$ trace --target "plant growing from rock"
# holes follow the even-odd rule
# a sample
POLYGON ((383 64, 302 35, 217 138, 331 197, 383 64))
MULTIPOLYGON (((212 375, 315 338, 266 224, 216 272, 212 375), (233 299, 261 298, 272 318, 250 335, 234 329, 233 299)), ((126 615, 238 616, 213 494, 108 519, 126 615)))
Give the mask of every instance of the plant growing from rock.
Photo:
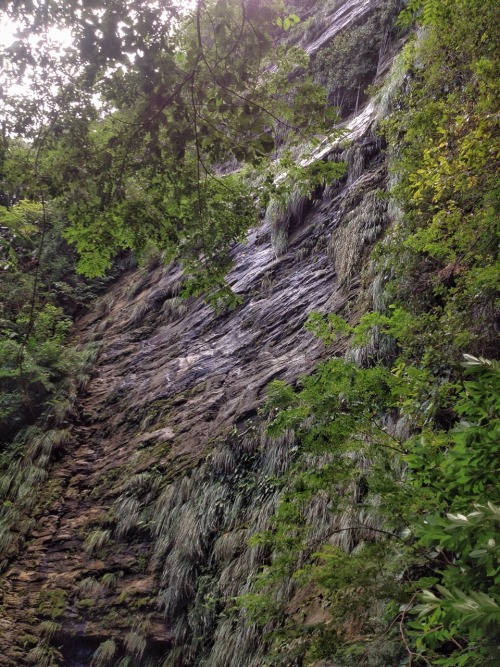
POLYGON ((106 547, 110 545, 112 541, 111 536, 111 531, 107 529, 95 529, 89 533, 84 542, 84 549, 89 555, 100 554, 106 547))
POLYGON ((92 658, 91 665, 93 667, 106 667, 112 663, 116 653, 117 647, 115 641, 112 639, 108 639, 100 644, 94 654, 92 658))

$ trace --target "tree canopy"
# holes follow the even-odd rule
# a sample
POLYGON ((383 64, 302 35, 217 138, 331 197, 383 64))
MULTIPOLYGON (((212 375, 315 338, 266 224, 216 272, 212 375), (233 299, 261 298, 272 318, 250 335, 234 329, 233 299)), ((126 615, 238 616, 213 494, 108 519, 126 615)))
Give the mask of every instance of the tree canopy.
POLYGON ((301 140, 317 131, 327 114, 324 91, 303 73, 309 58, 298 48, 276 51, 276 37, 300 20, 293 14, 288 14, 283 3, 272 0, 199 0, 193 9, 183 8, 171 0, 156 2, 78 2, 6 3, 6 11, 18 27, 18 39, 4 50, 3 173, 3 190, 22 188, 24 196, 55 200, 69 221, 65 236, 79 251, 81 272, 93 277, 108 270, 119 248, 134 248, 141 253, 150 243, 183 262, 201 291, 211 284, 221 286, 229 264, 227 251, 255 218, 255 205, 247 185, 232 172, 240 161, 258 165, 278 146, 277 134, 287 133, 301 140), (15 140, 29 141, 30 153, 24 153, 23 184, 10 182, 5 169, 5 156, 12 158, 15 140), (71 36, 71 46, 54 48, 55 30, 65 29, 71 36), (12 83, 21 81, 26 88, 14 97, 12 83))

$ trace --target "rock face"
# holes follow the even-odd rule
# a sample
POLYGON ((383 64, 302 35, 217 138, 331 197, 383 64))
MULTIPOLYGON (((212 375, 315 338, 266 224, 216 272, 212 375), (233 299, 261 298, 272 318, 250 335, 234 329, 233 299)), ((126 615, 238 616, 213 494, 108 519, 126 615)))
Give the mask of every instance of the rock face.
POLYGON ((315 54, 336 35, 355 23, 362 21, 369 13, 375 7, 381 4, 381 0, 349 0, 333 4, 328 17, 326 30, 322 31, 320 35, 306 46, 306 51, 310 54, 315 54))
MULTIPOLYGON (((287 470, 293 454, 292 436, 270 442, 257 416, 269 382, 276 377, 291 382, 310 372, 325 353, 324 346, 302 327, 310 311, 337 312, 354 302, 361 289, 363 260, 387 223, 386 204, 376 193, 386 187, 386 174, 380 144, 372 133, 373 107, 367 108, 352 122, 354 143, 347 149, 325 144, 320 157, 347 161, 347 175, 289 217, 286 252, 276 256, 271 221, 249 232, 247 241, 234 249, 234 267, 228 280, 243 302, 233 312, 216 314, 199 300, 184 302, 178 298, 182 277, 176 266, 124 275, 97 309, 78 323, 76 336, 82 344, 98 340, 102 346, 95 372, 79 401, 70 438, 58 454, 35 510, 36 523, 29 540, 2 577, 0 597, 0 666, 63 664, 73 667, 93 664, 145 665, 150 664, 243 667, 262 665, 263 644, 257 629, 230 607, 232 597, 248 590, 249 579, 266 557, 263 547, 248 547, 248 537, 267 526, 280 494, 273 481, 287 470)), ((338 16, 344 28, 373 2, 341 2, 338 16)), ((336 527, 320 503, 310 511, 320 539, 336 527)))

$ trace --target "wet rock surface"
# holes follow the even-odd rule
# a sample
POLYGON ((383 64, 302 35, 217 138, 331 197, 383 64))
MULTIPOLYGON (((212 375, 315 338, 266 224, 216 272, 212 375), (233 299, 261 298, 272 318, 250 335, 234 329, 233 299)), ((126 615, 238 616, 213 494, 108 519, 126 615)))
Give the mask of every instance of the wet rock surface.
MULTIPOLYGON (((362 198, 365 191, 384 186, 385 174, 375 140, 358 145, 357 173, 314 203, 308 215, 290 232, 288 252, 277 258, 272 246, 270 230, 265 224, 249 233, 247 241, 234 249, 234 267, 228 279, 243 302, 234 311, 218 315, 199 300, 184 303, 176 297, 182 275, 176 267, 160 268, 144 275, 126 275, 107 298, 107 315, 92 313, 78 323, 77 336, 82 343, 98 338, 102 346, 95 373, 79 403, 79 416, 72 429, 72 440, 51 471, 52 492, 47 494, 38 511, 37 524, 23 553, 6 573, 2 585, 2 617, 0 621, 0 665, 25 665, 33 628, 45 618, 52 618, 63 626, 57 631, 64 665, 90 664, 90 655, 104 638, 125 633, 125 629, 147 617, 147 641, 150 652, 169 645, 172 628, 156 605, 157 576, 150 564, 152 537, 141 530, 130 540, 113 537, 113 505, 126 479, 154 469, 167 481, 194 467, 231 429, 254 416, 262 403, 268 383, 276 377, 291 382, 311 371, 325 352, 323 345, 302 327, 310 311, 337 312, 359 291, 359 275, 340 288, 330 248, 343 224, 341 212, 349 200, 362 198), (107 572, 117 576, 114 590, 103 589, 91 597, 79 592, 83 579, 101 580, 107 572), (104 534, 109 542, 92 554, 88 547, 89 534, 104 534)), ((366 250, 352 239, 359 261, 366 250)))
MULTIPOLYGON (((194 618, 191 610, 206 586, 207 595, 232 596, 245 589, 249 568, 258 568, 260 553, 245 546, 251 531, 262 530, 276 504, 277 496, 266 486, 268 478, 282 473, 289 466, 291 441, 286 439, 267 449, 263 438, 242 436, 253 428, 269 382, 277 378, 293 383, 312 370, 327 351, 302 325, 311 311, 350 313, 356 319, 356 298, 361 291, 363 262, 370 248, 383 231, 383 222, 373 220, 373 193, 386 187, 386 175, 380 143, 371 132, 375 111, 370 104, 351 121, 353 144, 346 150, 326 140, 315 157, 346 160, 349 171, 344 179, 328 187, 308 208, 308 213, 288 229, 288 250, 278 257, 273 246, 271 225, 264 223, 249 233, 246 242, 234 248, 230 285, 243 302, 233 311, 217 314, 200 300, 183 301, 178 296, 183 276, 176 266, 129 273, 117 282, 100 306, 77 324, 75 336, 81 344, 99 340, 101 349, 95 371, 82 396, 71 429, 71 439, 58 454, 34 511, 36 522, 26 545, 2 577, 0 591, 0 667, 34 664, 88 666, 101 642, 116 640, 115 662, 122 656, 142 653, 152 661, 200 634, 215 638, 193 647, 189 664, 196 665, 201 651, 209 650, 207 667, 255 667, 260 664, 257 631, 211 617, 194 618), (197 507, 206 524, 199 544, 192 540, 188 527, 197 507), (169 542, 168 530, 179 533, 180 546, 169 542), (178 517, 168 524, 168 506, 178 517), (247 507, 236 506, 244 496, 247 507)), ((374 6, 375 0, 358 0, 340 3, 326 32, 309 49, 311 53, 374 6)))
POLYGON ((335 4, 327 20, 327 28, 313 41, 306 46, 306 50, 309 54, 313 54, 320 50, 326 44, 347 27, 359 22, 370 12, 376 7, 381 4, 381 0, 342 0, 335 4))

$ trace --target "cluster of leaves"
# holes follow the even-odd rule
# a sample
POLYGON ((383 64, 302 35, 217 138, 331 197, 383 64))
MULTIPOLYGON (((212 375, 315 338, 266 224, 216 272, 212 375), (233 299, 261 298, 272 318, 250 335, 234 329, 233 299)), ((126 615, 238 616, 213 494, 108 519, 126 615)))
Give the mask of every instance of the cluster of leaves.
POLYGON ((418 543, 436 551, 443 567, 430 577, 419 580, 416 585, 425 589, 421 596, 422 602, 411 611, 418 617, 409 624, 409 635, 414 641, 417 650, 432 658, 437 665, 492 665, 497 663, 500 655, 496 641, 500 625, 500 602, 499 531, 500 514, 496 464, 500 454, 500 364, 470 357, 465 364, 477 377, 464 383, 464 392, 455 409, 462 420, 453 431, 449 448, 445 451, 426 442, 408 458, 412 471, 413 485, 430 485, 444 511, 429 515, 416 531, 418 543))
POLYGON ((423 25, 434 25, 442 15, 442 7, 439 0, 408 0, 404 9, 400 14, 399 19, 399 23, 405 26, 409 26, 417 19, 423 25))
POLYGON ((459 363, 461 350, 485 356, 496 354, 493 346, 499 270, 497 250, 499 209, 498 160, 500 153, 498 114, 500 54, 492 26, 498 18, 498 7, 496 2, 477 3, 449 0, 438 3, 440 10, 416 45, 409 44, 406 51, 412 54, 405 91, 396 102, 397 109, 385 123, 386 136, 393 149, 394 172, 398 181, 393 193, 404 212, 404 223, 396 226, 380 247, 379 256, 387 271, 393 274, 392 299, 413 317, 413 356, 434 354, 434 371, 438 373, 459 363))
POLYGON ((273 554, 270 562, 260 574, 251 593, 242 596, 239 602, 257 623, 281 622, 272 637, 272 661, 291 665, 290 654, 283 655, 283 646, 292 644, 294 657, 301 664, 332 657, 340 665, 406 663, 409 657, 415 664, 458 665, 494 665, 498 659, 496 641, 500 620, 500 601, 498 551, 499 496, 496 482, 500 423, 500 368, 498 363, 470 357, 466 363, 477 379, 466 381, 455 409, 462 421, 450 432, 428 427, 407 438, 398 437, 387 427, 387 414, 401 414, 410 403, 417 404, 422 390, 420 379, 378 365, 365 369, 336 358, 321 365, 315 374, 302 380, 298 391, 277 380, 270 385, 268 406, 271 435, 293 428, 300 446, 296 464, 285 482, 285 491, 271 529, 252 538, 255 543, 265 543, 273 554), (311 542, 311 533, 318 527, 307 523, 307 509, 312 500, 325 495, 338 527, 330 531, 327 545, 311 542), (311 605, 318 604, 318 598, 328 615, 328 622, 304 623, 311 605), (298 604, 278 594, 287 580, 299 587, 298 604))
POLYGON ((42 199, 34 172, 31 151, 22 140, 2 143, 3 152, 0 167, 0 514, 0 570, 4 568, 22 545, 33 526, 31 514, 54 457, 60 456, 69 439, 67 426, 74 414, 74 404, 78 394, 88 381, 98 348, 77 349, 68 346, 68 335, 74 318, 90 304, 108 281, 85 281, 75 273, 76 254, 63 239, 64 219, 52 204, 42 199))
POLYGON ((403 382, 382 365, 362 370, 353 363, 333 358, 320 366, 315 374, 301 380, 298 391, 278 380, 270 384, 267 408, 270 416, 269 433, 276 435, 291 429, 300 445, 296 464, 286 481, 285 490, 271 530, 251 539, 269 544, 273 555, 270 563, 259 576, 252 593, 242 596, 240 603, 256 620, 264 624, 272 619, 284 622, 273 635, 274 653, 283 655, 283 664, 293 664, 288 653, 282 654, 285 645, 294 645, 294 658, 304 664, 323 659, 347 659, 346 645, 360 649, 357 638, 382 634, 385 628, 385 617, 376 617, 376 601, 398 596, 404 602, 406 593, 396 583, 404 559, 397 549, 402 542, 401 535, 418 503, 417 497, 407 502, 405 487, 395 480, 395 470, 400 457, 405 453, 402 444, 385 429, 384 415, 397 409, 408 389, 403 382), (328 512, 336 518, 332 544, 311 543, 311 533, 318 528, 307 521, 307 507, 319 495, 327 498, 328 512), (307 596, 297 595, 302 601, 294 615, 290 616, 290 602, 277 594, 284 582, 289 580, 307 592, 312 600, 319 598, 329 617, 328 623, 304 624, 310 602, 307 596), (365 544, 351 555, 347 555, 360 541, 365 544))
MULTIPOLYGON (((264 174, 262 181, 262 187, 259 193, 260 197, 260 202, 263 206, 267 206, 270 200, 274 200, 279 206, 283 210, 303 198, 312 200, 318 196, 324 189, 326 185, 344 176, 346 171, 346 163, 315 159, 311 153, 298 164, 290 149, 285 149, 275 163, 269 165, 264 174)), ((313 147, 316 142, 311 142, 313 147)))
POLYGON ((21 426, 31 423, 39 416, 59 383, 75 366, 75 354, 65 345, 73 317, 82 312, 102 289, 106 281, 85 281, 77 276, 75 269, 76 255, 62 238, 64 220, 49 204, 40 202, 34 187, 31 169, 17 169, 28 160, 26 147, 20 142, 14 142, 5 154, 0 174, 2 196, 0 210, 0 367, 0 440, 4 445, 21 426))
POLYGON ((44 85, 39 90, 44 103, 26 109, 25 100, 10 99, 3 123, 10 135, 15 131, 34 141, 37 179, 70 221, 64 236, 79 250, 81 271, 88 276, 100 275, 109 268, 119 249, 135 248, 139 253, 153 243, 169 257, 179 259, 193 278, 192 291, 225 289, 224 276, 229 265, 228 250, 254 219, 251 192, 237 176, 221 175, 221 166, 244 161, 260 165, 276 146, 275 134, 284 129, 299 141, 312 134, 325 122, 326 98, 320 87, 304 74, 309 59, 300 48, 282 49, 276 44, 280 34, 293 28, 300 20, 278 0, 243 0, 234 4, 223 0, 199 1, 193 10, 181 10, 175 2, 93 3, 51 3, 44 16, 35 5, 15 3, 12 17, 29 25, 43 46, 43 37, 54 25, 71 31, 74 44, 51 60, 30 41, 27 53, 19 42, 4 54, 11 79, 33 69, 44 85), (59 94, 53 96, 54 83, 46 85, 52 71, 59 72, 59 94))

